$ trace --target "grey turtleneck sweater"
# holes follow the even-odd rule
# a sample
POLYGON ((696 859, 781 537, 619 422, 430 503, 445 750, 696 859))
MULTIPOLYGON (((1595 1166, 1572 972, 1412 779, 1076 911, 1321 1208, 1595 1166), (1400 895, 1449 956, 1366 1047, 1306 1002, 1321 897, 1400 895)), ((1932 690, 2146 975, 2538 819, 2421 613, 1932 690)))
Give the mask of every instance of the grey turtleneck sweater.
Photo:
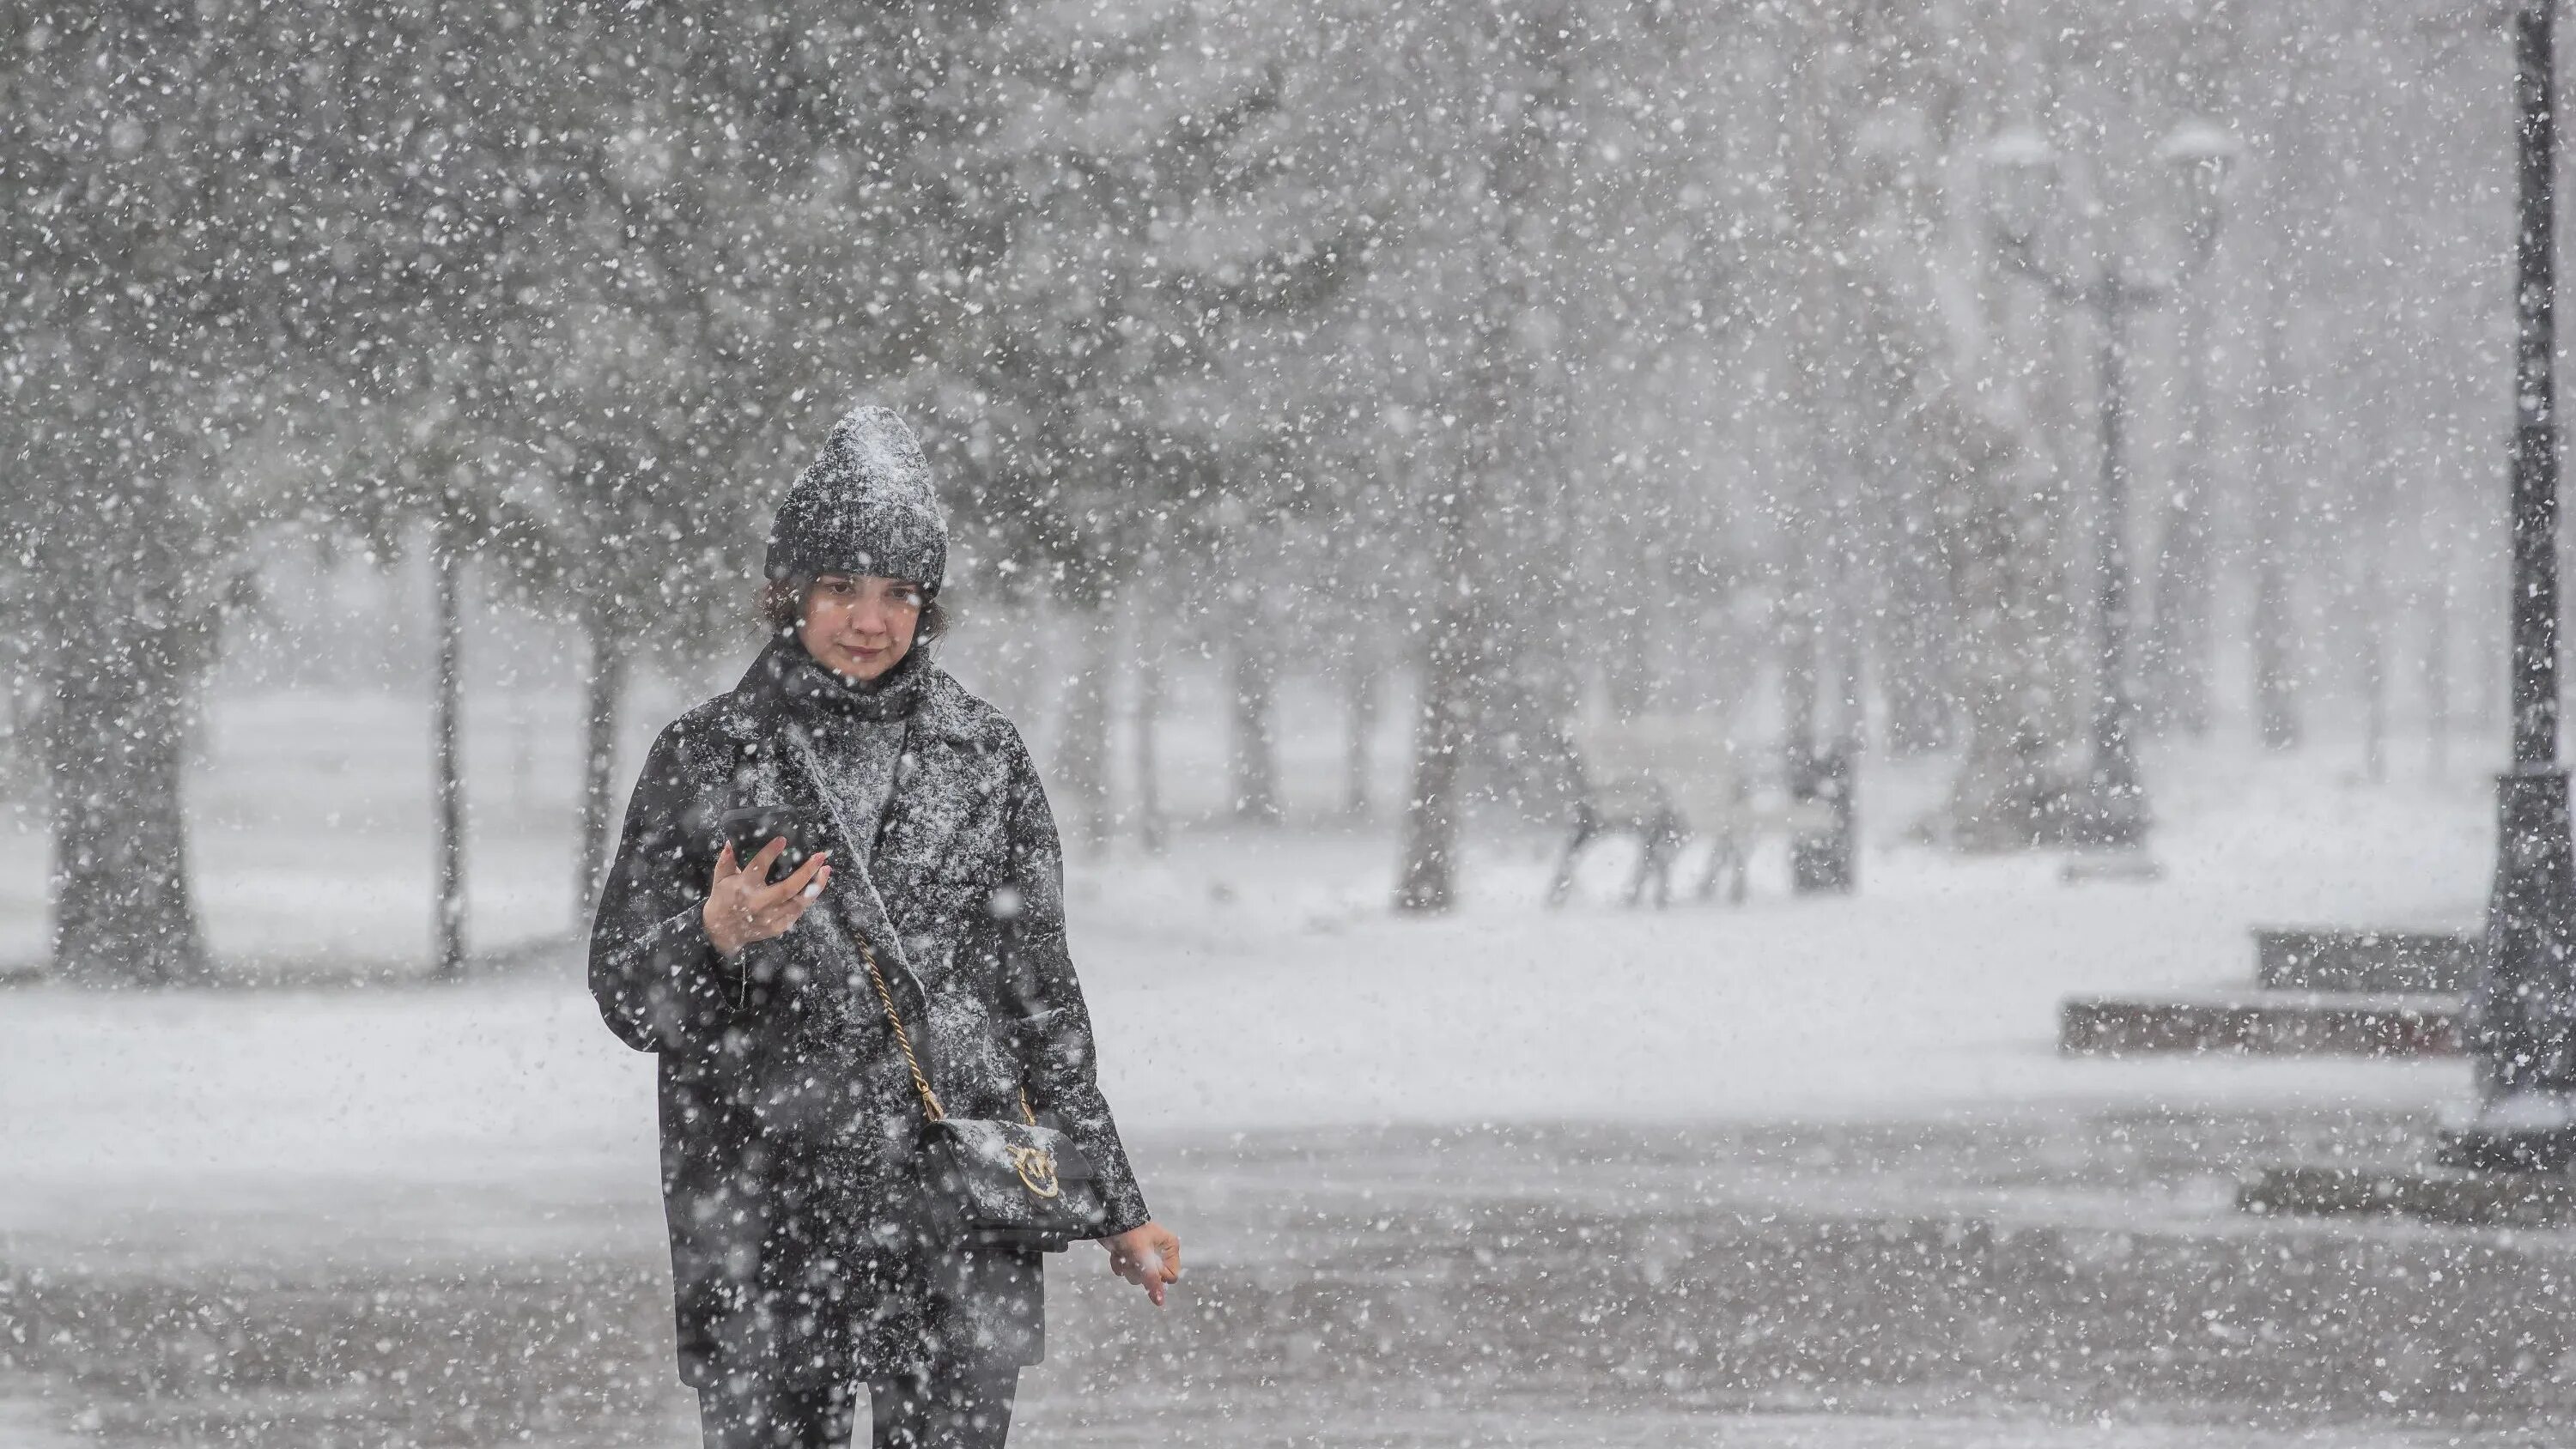
POLYGON ((834 673, 797 646, 788 692, 796 704, 796 723, 805 730, 824 778, 817 784, 846 803, 871 835, 865 846, 871 859, 857 864, 872 868, 877 835, 894 792, 912 708, 919 695, 922 654, 916 647, 877 680, 856 683, 834 673))

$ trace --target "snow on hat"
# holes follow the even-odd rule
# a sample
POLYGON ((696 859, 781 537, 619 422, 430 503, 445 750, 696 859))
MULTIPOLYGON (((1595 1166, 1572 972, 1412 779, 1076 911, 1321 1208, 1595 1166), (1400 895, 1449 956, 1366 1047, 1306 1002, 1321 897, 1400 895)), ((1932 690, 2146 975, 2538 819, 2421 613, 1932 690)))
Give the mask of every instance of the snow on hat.
POLYGON ((767 542, 765 575, 772 579, 831 572, 905 579, 937 590, 944 576, 947 546, 946 524, 924 456, 915 436, 896 414, 881 406, 860 405, 837 421, 819 456, 795 480, 778 509, 767 542))

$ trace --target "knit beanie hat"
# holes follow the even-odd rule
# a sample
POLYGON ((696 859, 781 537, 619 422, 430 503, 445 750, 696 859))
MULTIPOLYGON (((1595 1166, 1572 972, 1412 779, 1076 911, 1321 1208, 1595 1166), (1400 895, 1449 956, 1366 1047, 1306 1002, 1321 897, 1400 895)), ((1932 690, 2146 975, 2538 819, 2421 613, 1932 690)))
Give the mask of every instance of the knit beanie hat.
POLYGON ((877 405, 855 406, 835 424, 819 456, 795 480, 778 509, 767 542, 765 575, 772 580, 830 572, 904 579, 936 591, 943 580, 947 548, 946 524, 924 456, 915 435, 892 411, 877 405))

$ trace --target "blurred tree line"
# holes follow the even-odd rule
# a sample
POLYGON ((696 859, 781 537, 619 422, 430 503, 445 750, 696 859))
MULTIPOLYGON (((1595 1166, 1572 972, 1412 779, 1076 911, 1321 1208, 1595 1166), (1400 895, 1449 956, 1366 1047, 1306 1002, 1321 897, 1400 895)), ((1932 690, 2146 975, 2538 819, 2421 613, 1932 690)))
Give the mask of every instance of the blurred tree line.
MULTIPOLYGON (((2205 472, 2143 489, 2156 719, 2200 731, 2223 638, 2252 637, 2265 741, 2299 737, 2297 681, 2340 650, 2383 699, 2398 598, 2445 599, 2475 548, 2420 568, 2395 556, 2400 518, 2439 515, 2474 543, 2502 394, 2425 377, 2493 378, 2503 284, 2504 55, 2482 14, 2334 0, 2293 20, 2246 8, 1843 0, 1829 5, 1213 3, 700 4, 196 0, 14 8, 0 17, 0 221, 12 277, 0 317, 0 558, 16 729, 52 803, 56 960, 63 975, 157 982, 203 973, 179 795, 185 725, 230 613, 254 601, 263 540, 323 535, 388 561, 427 538, 436 582, 444 959, 461 949, 455 725, 460 572, 580 627, 585 730, 581 881, 596 879, 615 821, 617 716, 640 649, 739 639, 770 505, 836 414, 866 393, 915 419, 951 496, 960 595, 1065 621, 1073 655, 1054 756, 1073 829, 1159 838, 1153 732, 1172 620, 1202 613, 1227 648, 1235 808, 1275 820, 1278 680, 1294 664, 1343 681, 1356 809, 1385 687, 1410 680, 1417 709, 1397 901, 1445 908, 1470 799, 1542 788, 1549 730, 1601 693, 1618 709, 1688 709, 1962 759, 1940 833, 1971 849, 2046 843, 2056 789, 2081 765, 2088 324, 2022 295, 1983 245, 1977 157, 2000 128, 2035 128, 2075 156, 2072 249, 2166 256, 2145 146, 2175 117, 2212 117, 2252 144, 2221 262, 2205 472), (1110 684, 1132 675, 1136 800, 1112 802, 1110 684), (2394 304, 2413 329, 2387 357, 2353 351, 2394 304), (2414 139, 2385 148, 2343 122, 2385 111, 2414 139)), ((2171 358, 2146 364, 2150 432, 2181 434, 2171 358)))

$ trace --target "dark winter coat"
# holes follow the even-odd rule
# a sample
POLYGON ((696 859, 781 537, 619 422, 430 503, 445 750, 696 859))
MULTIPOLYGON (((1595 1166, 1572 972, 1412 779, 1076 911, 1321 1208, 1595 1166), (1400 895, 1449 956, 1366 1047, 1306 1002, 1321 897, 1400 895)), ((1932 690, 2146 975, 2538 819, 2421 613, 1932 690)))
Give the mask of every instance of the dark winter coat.
POLYGON ((607 1024, 632 1047, 658 1053, 663 1171, 683 1378, 702 1388, 726 1371, 797 1384, 899 1372, 935 1359, 968 1365, 1033 1364, 1043 1355, 1041 1255, 953 1250, 915 1240, 905 1208, 923 1113, 853 943, 872 944, 943 1107, 954 1117, 1016 1116, 1022 1090, 1042 1120, 1067 1131, 1104 1183, 1115 1233, 1149 1217, 1094 1074, 1092 1029, 1065 944, 1058 832, 1024 744, 1011 724, 923 656, 896 666, 918 674, 893 790, 872 843, 823 840, 832 849, 833 882, 790 931, 723 959, 711 947, 702 920, 725 809, 777 804, 865 831, 876 802, 819 797, 848 783, 787 746, 791 729, 828 748, 835 723, 827 696, 845 687, 783 634, 735 686, 676 720, 655 740, 638 782, 592 932, 589 979, 607 1024))

